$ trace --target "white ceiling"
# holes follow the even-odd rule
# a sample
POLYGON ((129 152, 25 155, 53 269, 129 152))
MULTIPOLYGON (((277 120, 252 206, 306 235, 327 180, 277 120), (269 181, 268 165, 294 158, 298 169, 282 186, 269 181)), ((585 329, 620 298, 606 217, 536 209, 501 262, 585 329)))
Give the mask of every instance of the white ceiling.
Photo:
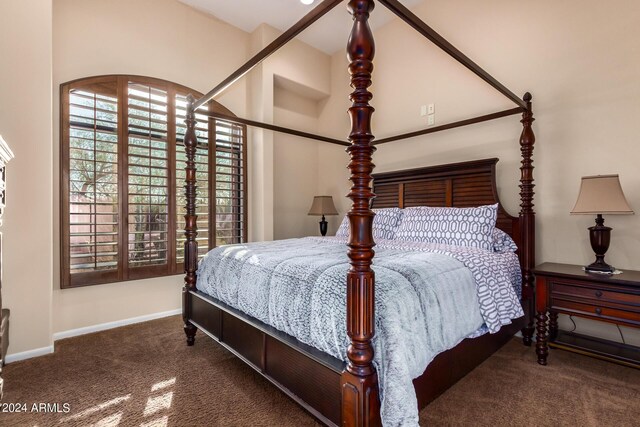
MULTIPOLYGON (((266 23, 282 31, 286 30, 321 2, 316 0, 310 5, 304 5, 298 0, 179 0, 179 1, 250 33, 261 24, 266 23)), ((303 41, 327 53, 332 54, 346 47, 346 43, 351 27, 351 17, 347 10, 345 2, 337 6, 297 37, 303 41)), ((389 22, 394 16, 382 4, 377 4, 371 18, 371 25, 375 29, 389 22)), ((402 0, 403 4, 408 7, 416 6, 425 0, 402 0)))

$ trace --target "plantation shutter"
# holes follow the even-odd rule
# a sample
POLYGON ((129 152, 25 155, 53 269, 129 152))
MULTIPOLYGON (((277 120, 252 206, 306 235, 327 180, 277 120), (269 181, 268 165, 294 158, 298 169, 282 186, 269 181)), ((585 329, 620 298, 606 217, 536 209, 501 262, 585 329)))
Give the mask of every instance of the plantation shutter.
POLYGON ((216 147, 215 156, 215 214, 216 246, 228 244, 239 243, 246 241, 246 155, 245 136, 246 130, 244 126, 227 121, 216 119, 215 124, 216 147))
MULTIPOLYGON (((187 93, 199 94, 179 85, 146 77, 120 75, 93 77, 64 84, 61 89, 61 288, 162 276, 182 273, 184 260, 185 168, 184 136, 187 93)), ((232 115, 228 110, 213 101, 196 112, 197 201, 199 258, 218 245, 246 241, 246 160, 245 127, 231 122, 209 118, 209 109, 232 115)))
POLYGON ((169 173, 168 154, 169 147, 168 138, 168 97, 166 91, 146 84, 128 82, 127 120, 128 132, 128 204, 127 216, 128 230, 128 267, 140 267, 156 265, 166 265, 168 260, 169 183, 168 178, 169 173))
POLYGON ((66 204, 63 215, 68 224, 62 232, 68 244, 68 251, 62 255, 67 259, 66 269, 80 282, 83 278, 83 273, 99 272, 99 281, 107 281, 116 278, 118 273, 118 262, 121 249, 119 245, 118 178, 118 103, 116 82, 87 85, 67 92, 68 101, 65 107, 68 143, 66 147, 66 155, 68 179, 62 195, 66 204))

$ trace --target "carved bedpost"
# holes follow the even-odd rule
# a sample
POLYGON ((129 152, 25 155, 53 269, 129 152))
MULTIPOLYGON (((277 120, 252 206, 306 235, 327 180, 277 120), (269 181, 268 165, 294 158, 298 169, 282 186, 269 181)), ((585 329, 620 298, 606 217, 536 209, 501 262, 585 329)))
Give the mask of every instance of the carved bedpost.
POLYGON ((520 221, 520 231, 522 238, 525 243, 522 248, 521 265, 523 273, 523 283, 522 298, 525 305, 526 324, 522 331, 524 344, 528 346, 532 345, 532 338, 534 330, 533 323, 535 312, 534 278, 532 272, 535 265, 535 216, 533 199, 534 193, 533 162, 532 158, 535 140, 535 136, 532 129, 533 115, 531 102, 532 98, 531 94, 527 92, 523 98, 527 105, 527 110, 523 112, 522 119, 523 129, 520 140, 522 161, 521 162, 520 196, 521 200, 520 221))
POLYGON ((194 290, 196 285, 196 275, 198 252, 198 247, 196 239, 197 235, 196 192, 196 167, 195 162, 197 142, 195 130, 196 122, 193 105, 195 100, 192 95, 188 95, 187 100, 186 125, 187 125, 184 139, 184 143, 186 154, 186 178, 185 191, 186 203, 185 226, 185 235, 186 239, 184 249, 185 284, 183 290, 183 313, 184 329, 187 339, 187 345, 192 346, 195 340, 196 328, 189 320, 191 313, 191 298, 189 294, 189 290, 194 290))
POLYGON ((347 48, 351 85, 354 89, 350 97, 352 104, 349 110, 352 127, 349 137, 352 145, 346 149, 351 158, 348 168, 351 173, 352 188, 348 196, 354 202, 348 215, 351 229, 348 254, 351 266, 347 276, 347 331, 351 341, 347 351, 348 365, 341 378, 342 401, 342 426, 371 426, 380 425, 380 409, 377 374, 373 365, 373 349, 371 341, 374 335, 374 288, 374 274, 371 268, 374 243, 372 229, 374 214, 370 209, 370 203, 374 196, 371 186, 373 168, 372 155, 375 149, 372 145, 371 119, 374 109, 369 105, 372 95, 369 91, 375 50, 373 37, 368 22, 369 14, 374 8, 373 0, 350 0, 348 6, 354 21, 347 48))

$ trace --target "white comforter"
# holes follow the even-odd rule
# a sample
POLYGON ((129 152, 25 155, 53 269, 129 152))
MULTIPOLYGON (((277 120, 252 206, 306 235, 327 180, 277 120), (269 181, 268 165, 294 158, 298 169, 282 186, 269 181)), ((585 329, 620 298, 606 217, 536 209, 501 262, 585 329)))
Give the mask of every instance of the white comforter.
MULTIPOLYGON (((512 253, 498 254, 478 249, 389 241, 378 241, 373 266, 376 276, 374 363, 378 372, 381 396, 381 413, 384 426, 418 426, 417 403, 412 380, 422 374, 433 358, 441 352, 453 347, 466 337, 485 328, 493 333, 523 314, 519 301, 520 273, 517 256, 512 253)), ((346 274, 349 267, 344 240, 337 238, 304 238, 227 246, 213 249, 199 265, 197 288, 213 297, 318 349, 344 361, 349 340, 346 331, 346 274)))

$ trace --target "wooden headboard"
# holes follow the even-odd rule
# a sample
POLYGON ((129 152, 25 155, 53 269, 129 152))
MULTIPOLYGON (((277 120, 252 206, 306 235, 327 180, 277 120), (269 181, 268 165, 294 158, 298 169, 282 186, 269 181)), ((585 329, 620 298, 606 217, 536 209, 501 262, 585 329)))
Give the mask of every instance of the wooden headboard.
POLYGON ((520 249, 523 244, 520 234, 519 218, 509 215, 505 210, 500 202, 497 192, 495 174, 496 164, 499 158, 488 159, 382 173, 374 174, 374 192, 376 196, 372 204, 372 208, 398 207, 402 208, 418 206, 471 207, 499 203, 497 226, 511 236, 520 249))

